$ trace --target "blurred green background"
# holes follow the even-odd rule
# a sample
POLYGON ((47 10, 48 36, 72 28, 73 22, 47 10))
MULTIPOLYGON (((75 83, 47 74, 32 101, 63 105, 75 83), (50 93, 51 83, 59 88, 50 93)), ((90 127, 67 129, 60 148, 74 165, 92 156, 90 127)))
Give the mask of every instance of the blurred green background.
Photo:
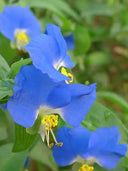
MULTIPOLYGON (((0 11, 1 13, 5 5, 10 5, 17 4, 21 6, 29 6, 40 22, 42 29, 42 33, 44 32, 47 23, 52 23, 60 26, 63 34, 64 35, 74 34, 75 42, 75 48, 73 51, 69 51, 72 59, 76 66, 72 71, 78 83, 79 82, 88 85, 94 82, 97 82, 97 101, 107 107, 119 117, 123 124, 122 129, 128 128, 128 52, 128 0, 18 0, 0 0, 0 11)), ((43 146, 39 140, 30 153, 31 159, 30 164, 26 170, 33 171, 52 171, 56 171, 60 170, 65 171, 73 170, 74 171, 78 170, 79 164, 76 164, 72 166, 63 168, 58 168, 55 163, 52 157, 52 153, 44 144, 43 146)), ((10 41, 0 34, 0 53, 11 68, 11 79, 8 80, 11 82, 21 66, 30 62, 25 55, 10 47, 10 41)), ((14 142, 14 124, 10 117, 6 112, 6 118, 4 112, 1 108, 1 118, 0 124, 5 123, 9 125, 6 128, 5 134, 0 135, 0 145, 14 142)), ((95 127, 115 125, 116 123, 114 116, 111 120, 112 124, 102 121, 102 117, 98 122, 95 117, 92 123, 97 126, 95 127)), ((0 97, 1 103, 7 102, 8 94, 13 92, 10 90, 6 91, 6 87, 0 89, 0 97)), ((125 158, 125 161, 121 160, 119 165, 114 171, 128 171, 128 159, 125 158)), ((11 151, 12 145, 10 144, 9 146, 5 147, 7 154, 0 148, 0 156, 3 152, 5 158, 8 156, 8 152, 11 151)), ((10 156, 9 160, 11 164, 10 157, 14 162, 16 158, 21 157, 26 151, 21 154, 16 153, 16 156, 10 156)), ((106 170, 96 166, 95 171, 102 171, 106 170)), ((16 165, 12 171, 15 171, 15 168, 21 168, 20 164, 16 163, 16 165)), ((89 127, 87 121, 91 120, 88 116, 85 126, 89 127)), ((95 109, 91 109, 90 115, 95 113, 95 109)), ((9 171, 7 167, 0 171, 9 171)), ((0 85, 3 84, 1 77, 0 79, 0 85)), ((126 138, 128 141, 128 134, 126 134, 126 138)), ((102 110, 98 112, 102 114, 102 110)), ((109 115, 108 112, 106 118, 109 115)), ((4 129, 4 127, 0 126, 4 129)))

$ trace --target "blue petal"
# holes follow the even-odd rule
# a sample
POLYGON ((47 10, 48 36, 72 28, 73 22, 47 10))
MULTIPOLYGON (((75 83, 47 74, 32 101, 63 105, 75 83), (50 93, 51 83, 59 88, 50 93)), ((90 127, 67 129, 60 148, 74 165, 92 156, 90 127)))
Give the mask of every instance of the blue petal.
POLYGON ((31 12, 28 7, 24 8, 23 8, 19 6, 8 6, 4 8, 2 13, 0 15, 0 30, 2 33, 4 35, 12 41, 16 40, 15 39, 15 33, 16 29, 21 29, 26 30, 26 33, 31 37, 35 36, 40 33, 41 28, 39 24, 37 19, 35 17, 31 12))
POLYGON ((46 33, 47 34, 52 37, 54 38, 54 39, 57 43, 58 49, 59 47, 59 51, 60 55, 59 53, 59 58, 57 57, 55 57, 59 59, 56 59, 63 62, 63 66, 68 67, 72 67, 70 68, 74 67, 74 65, 71 60, 69 55, 67 53, 67 45, 61 33, 61 31, 59 27, 55 25, 51 24, 47 24, 46 33))
POLYGON ((35 67, 42 71, 42 73, 46 73, 52 78, 55 80, 61 81, 64 80, 70 80, 70 79, 66 77, 66 76, 62 74, 54 68, 54 63, 56 63, 55 59, 57 58, 53 58, 59 55, 59 51, 57 45, 56 47, 56 42, 54 41, 52 37, 49 36, 44 34, 39 34, 41 35, 37 36, 33 39, 31 39, 29 44, 24 47, 29 53, 35 67))
POLYGON ((117 126, 112 126, 114 127, 106 128, 108 127, 102 128, 100 128, 93 132, 90 138, 89 143, 89 147, 88 152, 86 152, 81 156, 84 158, 88 159, 92 157, 96 159, 96 162, 100 164, 103 167, 107 169, 114 169, 118 162, 121 158, 121 157, 125 156, 125 154, 127 150, 127 146, 124 144, 118 144, 118 142, 120 138, 120 134, 119 134, 117 126))
POLYGON ((64 36, 65 42, 66 40, 67 47, 69 50, 73 50, 75 46, 74 36, 75 35, 71 34, 67 36, 64 36))
POLYGON ((118 127, 116 126, 115 126, 108 128, 109 127, 104 127, 100 128, 93 132, 92 136, 91 136, 89 144, 89 148, 95 148, 93 147, 97 146, 97 149, 104 149, 102 150, 106 149, 107 146, 107 149, 110 149, 114 147, 117 142, 118 144, 118 140, 119 141, 121 136, 118 131, 118 127), (95 138, 95 142, 94 140, 95 138))
POLYGON ((69 85, 72 95, 72 99, 70 103, 66 106, 61 109, 62 113, 62 116, 67 123, 73 126, 77 126, 81 124, 82 120, 84 120, 85 117, 87 113, 95 101, 96 97, 96 89, 95 84, 93 84, 88 87, 83 85, 77 84, 71 84, 69 85))
POLYGON ((27 6, 24 10, 24 15, 22 17, 22 23, 20 23, 21 29, 26 29, 27 33, 31 38, 37 36, 39 33, 40 35, 41 29, 41 27, 37 19, 33 14, 27 6))
POLYGON ((86 150, 88 145, 88 141, 90 136, 90 132, 86 129, 83 127, 71 128, 65 127, 61 127, 59 131, 57 133, 57 141, 63 143, 63 146, 61 147, 55 145, 53 149, 53 156, 56 162, 59 166, 66 166, 72 164, 79 154, 80 155, 83 150, 86 150))
POLYGON ((52 106, 54 108, 60 108, 64 106, 65 106, 71 102, 71 96, 70 89, 69 89, 67 84, 62 84, 64 85, 59 85, 54 88, 50 93, 47 100, 49 106, 52 106))
POLYGON ((60 28, 55 25, 51 24, 47 24, 46 32, 45 33, 50 36, 57 42, 58 48, 60 51, 60 55, 61 57, 65 57, 65 56, 67 53, 67 48, 66 43, 61 33, 61 32, 60 28))
POLYGON ((70 80, 70 79, 62 74, 58 71, 57 70, 62 66, 73 67, 74 65, 71 60, 69 55, 67 54, 67 50, 65 42, 60 31, 59 27, 52 25, 48 24, 47 27, 46 33, 48 34, 41 34, 30 41, 30 43, 24 47, 29 53, 35 67, 36 67, 43 72, 41 73, 46 73, 53 79, 59 81, 66 80, 70 80))
POLYGON ((48 95, 51 90, 56 84, 45 74, 43 74, 38 70, 32 66, 23 66, 18 74, 15 79, 15 83, 19 85, 15 86, 14 87, 14 95, 9 99, 8 104, 8 109, 14 121, 19 124, 25 127, 30 127, 33 125, 38 113, 38 108, 39 110, 40 105, 47 105, 46 100, 48 95))
POLYGON ((100 153, 101 154, 97 156, 98 162, 101 166, 107 169, 114 169, 121 158, 125 156, 127 149, 127 145, 125 144, 118 144, 118 147, 117 147, 110 152, 100 153), (120 148, 120 151, 116 152, 117 148, 120 148))
POLYGON ((67 54, 63 60, 63 65, 64 67, 68 67, 71 68, 75 66, 72 62, 70 57, 71 56, 67 54))

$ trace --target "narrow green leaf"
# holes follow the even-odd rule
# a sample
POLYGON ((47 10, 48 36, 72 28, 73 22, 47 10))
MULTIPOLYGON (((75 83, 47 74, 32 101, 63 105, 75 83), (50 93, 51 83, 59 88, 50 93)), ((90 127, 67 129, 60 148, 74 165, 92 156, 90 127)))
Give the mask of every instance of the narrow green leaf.
POLYGON ((85 9, 83 13, 81 14, 84 16, 100 15, 107 16, 112 16, 113 14, 113 10, 114 12, 113 7, 109 7, 106 5, 102 3, 93 3, 90 1, 89 0, 86 4, 85 2, 86 6, 85 4, 85 9))
POLYGON ((52 151, 52 150, 47 147, 43 142, 39 141, 36 145, 30 152, 30 154, 29 154, 31 158, 40 162, 48 166, 53 170, 51 171, 58 171, 58 167, 55 162, 53 158, 52 151))
POLYGON ((0 79, 5 79, 7 77, 8 73, 10 70, 9 66, 3 57, 0 55, 0 79))
POLYGON ((119 107, 125 111, 128 111, 128 105, 127 101, 124 100, 121 96, 116 94, 117 93, 105 91, 101 91, 97 93, 97 96, 100 98, 106 99, 114 103, 119 106, 119 107))
POLYGON ((0 99, 1 99, 7 96, 11 96, 13 94, 13 90, 11 86, 9 85, 7 85, 9 84, 5 81, 0 80, 0 99))
POLYGON ((31 147, 35 140, 37 136, 37 134, 31 135, 26 132, 26 128, 21 126, 17 124, 15 124, 15 142, 13 148, 13 152, 18 152, 23 151, 29 148, 30 147, 31 147))
POLYGON ((12 144, 7 144, 0 147, 0 171, 21 171, 19 170, 23 167, 27 154, 27 152, 15 153, 12 152, 12 144))
POLYGON ((8 39, 0 33, 0 53, 6 60, 9 64, 12 62, 15 56, 15 49, 12 49, 10 44, 10 40, 8 39))
POLYGON ((6 127, 0 127, 0 141, 6 139, 8 136, 7 132, 6 127))
POLYGON ((61 0, 57 1, 59 0, 42 0, 44 1, 40 0, 35 0, 37 1, 33 0, 28 0, 26 1, 28 6, 31 7, 35 7, 42 8, 46 9, 51 10, 51 11, 63 16, 65 16, 65 14, 66 14, 72 17, 77 20, 79 20, 79 18, 78 14, 71 9, 67 3, 61 0))
POLYGON ((40 127, 41 121, 41 117, 40 119, 39 115, 35 122, 33 126, 29 128, 26 128, 26 132, 33 135, 38 133, 40 127))
POLYGON ((11 79, 12 77, 13 79, 20 70, 21 66, 29 64, 32 62, 30 58, 26 58, 28 59, 20 59, 20 60, 16 62, 11 65, 10 75, 11 79))
POLYGON ((80 21, 80 18, 78 14, 72 9, 70 7, 67 2, 66 4, 66 1, 58 0, 60 1, 56 0, 49 0, 55 4, 56 1, 56 3, 58 8, 62 10, 63 12, 77 20, 80 21))

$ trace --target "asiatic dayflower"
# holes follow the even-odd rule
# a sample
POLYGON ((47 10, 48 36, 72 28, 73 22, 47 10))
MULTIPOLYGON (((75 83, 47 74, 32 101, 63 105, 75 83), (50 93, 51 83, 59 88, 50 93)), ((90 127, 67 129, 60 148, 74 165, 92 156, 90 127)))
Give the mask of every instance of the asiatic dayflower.
POLYGON ((71 34, 67 36, 64 36, 64 38, 66 42, 68 50, 73 50, 75 47, 75 43, 74 36, 75 35, 71 34))
POLYGON ((25 8, 15 5, 17 6, 8 6, 4 7, 3 11, 0 15, 0 32, 6 37, 11 40, 12 44, 17 47, 20 51, 28 42, 29 44, 29 39, 36 36, 36 35, 40 34, 41 28, 39 23, 35 16, 33 14, 27 6, 25 8))
POLYGON ((61 67, 67 67, 71 68, 75 66, 74 65, 71 60, 69 55, 67 53, 67 46, 65 41, 61 33, 61 31, 59 27, 52 24, 47 24, 47 28, 46 29, 45 34, 41 34, 30 40, 30 43, 23 48, 26 49, 30 55, 31 58, 33 62, 33 65, 43 73, 47 73, 49 76, 51 78, 57 81, 69 80, 71 79, 58 71, 61 67))
POLYGON ((121 137, 120 133, 118 132, 118 128, 117 126, 107 127, 98 128, 97 130, 91 133, 91 132, 84 127, 80 126, 75 128, 61 127, 57 133, 57 141, 63 142, 63 146, 60 147, 55 145, 53 149, 53 156, 56 162, 59 166, 66 166, 71 164, 75 162, 79 158, 86 159, 88 163, 93 162, 91 163, 95 162, 97 163, 101 166, 107 169, 114 169, 116 166, 119 160, 124 156, 125 156, 127 149, 127 145, 125 144, 118 144, 119 141, 121 137))
POLYGON ((92 105, 95 101, 96 97, 96 84, 93 84, 89 86, 87 86, 80 84, 66 84, 65 81, 60 82, 56 82, 52 79, 46 74, 44 74, 33 66, 22 66, 20 71, 17 75, 15 79, 15 84, 18 84, 13 87, 14 95, 8 100, 7 107, 14 121, 19 124, 25 127, 32 127, 38 115, 44 114, 42 115, 57 113, 69 124, 73 126, 78 126, 85 117, 88 111, 92 105))

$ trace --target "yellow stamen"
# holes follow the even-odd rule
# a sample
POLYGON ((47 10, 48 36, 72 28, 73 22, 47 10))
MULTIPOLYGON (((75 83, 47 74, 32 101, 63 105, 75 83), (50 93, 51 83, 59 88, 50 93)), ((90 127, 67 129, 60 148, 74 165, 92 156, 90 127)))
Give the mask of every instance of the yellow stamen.
POLYGON ((29 42, 27 34, 24 32, 22 31, 17 35, 17 39, 25 43, 28 43, 29 42))
POLYGON ((57 126, 58 124, 58 115, 45 115, 42 120, 42 124, 45 125, 45 129, 47 130, 51 130, 52 128, 57 126))
POLYGON ((49 132, 51 132, 52 136, 54 141, 57 146, 61 146, 64 144, 61 142, 58 143, 54 134, 52 128, 56 127, 58 124, 58 115, 50 114, 52 115, 45 115, 42 120, 42 124, 45 126, 46 134, 46 139, 48 147, 51 148, 54 146, 54 143, 49 144, 49 132))
POLYGON ((94 169, 94 167, 89 167, 88 165, 84 164, 85 165, 81 165, 83 166, 79 168, 79 171, 93 171, 94 169))
POLYGON ((61 69, 61 73, 66 76, 70 78, 72 80, 66 82, 71 83, 73 82, 73 76, 70 72, 69 74, 63 66, 61 69))

